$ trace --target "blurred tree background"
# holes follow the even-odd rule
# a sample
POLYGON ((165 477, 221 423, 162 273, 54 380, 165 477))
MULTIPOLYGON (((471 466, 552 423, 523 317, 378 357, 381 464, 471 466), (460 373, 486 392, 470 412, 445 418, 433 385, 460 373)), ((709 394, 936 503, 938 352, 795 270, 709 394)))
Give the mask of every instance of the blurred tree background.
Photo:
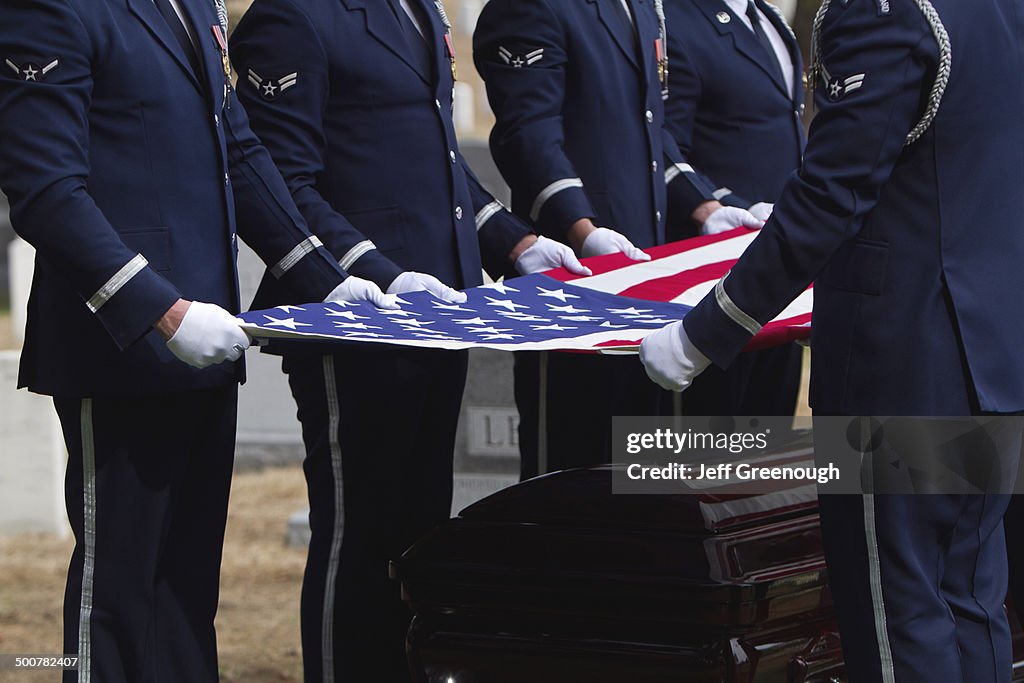
POLYGON ((799 0, 797 3, 796 12, 792 24, 794 31, 798 37, 806 61, 810 59, 810 36, 814 18, 821 3, 816 0, 799 0))

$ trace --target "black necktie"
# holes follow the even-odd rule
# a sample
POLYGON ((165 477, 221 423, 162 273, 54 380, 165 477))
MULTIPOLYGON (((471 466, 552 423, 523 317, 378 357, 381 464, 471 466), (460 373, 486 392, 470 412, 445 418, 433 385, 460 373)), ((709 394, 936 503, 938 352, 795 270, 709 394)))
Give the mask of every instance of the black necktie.
POLYGON ((767 57, 774 70, 773 72, 780 78, 784 85, 786 81, 781 66, 774 48, 761 23, 759 14, 753 0, 748 0, 746 15, 749 19, 754 33, 764 49, 767 57))
MULTIPOLYGON (((399 0, 390 0, 392 9, 402 27, 407 45, 421 70, 425 74, 431 74, 432 54, 425 35, 421 34, 406 11, 401 5, 399 0)), ((429 25, 422 13, 417 12, 417 16, 424 31, 428 29, 429 25)), ((414 0, 410 0, 410 8, 415 12, 414 0)))
POLYGON ((619 10, 618 14, 623 28, 631 38, 631 43, 635 52, 639 46, 637 44, 638 40, 637 31, 635 27, 633 18, 628 7, 623 4, 622 0, 611 0, 619 6, 619 10))
POLYGON ((178 16, 169 0, 154 0, 156 6, 179 43, 187 58, 195 76, 201 80, 204 74, 196 49, 183 23, 183 19, 178 16))

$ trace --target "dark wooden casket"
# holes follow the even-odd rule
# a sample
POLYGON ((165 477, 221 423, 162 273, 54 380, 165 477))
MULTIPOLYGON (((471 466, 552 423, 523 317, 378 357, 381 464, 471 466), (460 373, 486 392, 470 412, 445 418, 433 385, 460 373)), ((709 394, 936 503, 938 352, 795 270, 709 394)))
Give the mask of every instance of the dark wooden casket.
MULTIPOLYGON (((519 484, 474 504, 413 546, 391 569, 415 615, 408 638, 408 655, 415 683, 827 683, 846 680, 822 554, 813 484, 756 496, 718 495, 711 488, 678 495, 611 495, 611 466, 555 473, 519 484)), ((1020 630, 1015 623, 1017 653, 1024 652, 1020 630)), ((811 456, 808 440, 793 446, 811 456)))

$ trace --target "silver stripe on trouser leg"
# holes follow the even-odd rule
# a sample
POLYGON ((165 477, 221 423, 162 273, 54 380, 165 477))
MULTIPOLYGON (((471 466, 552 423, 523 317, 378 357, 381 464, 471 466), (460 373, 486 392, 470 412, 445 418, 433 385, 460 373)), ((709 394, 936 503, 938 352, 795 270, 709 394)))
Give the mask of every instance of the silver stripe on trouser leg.
POLYGON ((334 486, 334 500, 333 533, 325 581, 321 647, 322 649, 323 683, 333 683, 335 679, 334 644, 334 622, 337 574, 338 574, 343 533, 344 509, 341 450, 339 438, 340 424, 340 414, 339 399, 333 357, 329 355, 324 357, 323 367, 328 416, 328 437, 334 486))
POLYGON ((83 516, 84 522, 83 539, 83 570, 81 592, 79 624, 79 683, 89 683, 91 679, 91 615, 93 607, 93 589, 95 573, 96 521, 95 450, 93 422, 93 400, 88 398, 82 400, 80 421, 83 470, 83 516))

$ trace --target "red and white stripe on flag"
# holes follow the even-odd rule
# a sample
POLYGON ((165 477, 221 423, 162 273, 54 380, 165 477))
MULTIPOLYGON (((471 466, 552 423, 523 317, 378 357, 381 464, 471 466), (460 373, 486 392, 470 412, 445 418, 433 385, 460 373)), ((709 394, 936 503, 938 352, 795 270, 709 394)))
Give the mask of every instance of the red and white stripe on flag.
MULTIPOLYGON (((634 262, 620 253, 586 259, 585 263, 593 272, 592 276, 581 277, 560 269, 544 272, 554 279, 602 292, 651 301, 678 303, 695 306, 735 264, 745 249, 757 237, 757 232, 740 228, 717 235, 697 237, 644 250, 653 258, 648 262, 634 262)), ((751 340, 745 350, 754 350, 809 338, 813 304, 813 287, 809 287, 751 340)))

